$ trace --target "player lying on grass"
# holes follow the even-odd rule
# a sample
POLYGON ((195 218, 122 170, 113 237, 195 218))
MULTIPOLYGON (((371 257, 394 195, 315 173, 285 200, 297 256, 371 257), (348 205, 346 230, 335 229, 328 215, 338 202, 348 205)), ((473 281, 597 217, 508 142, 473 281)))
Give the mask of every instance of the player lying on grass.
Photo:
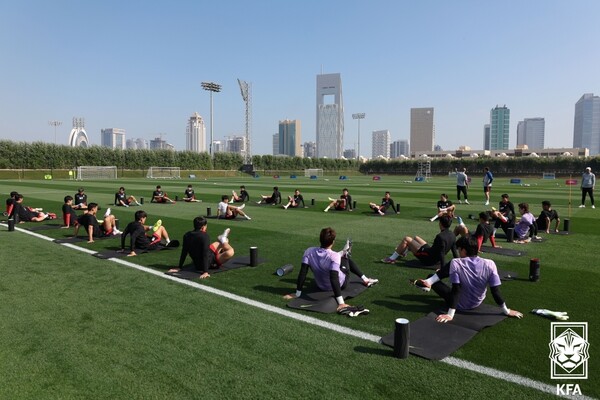
POLYGON ((457 243, 460 257, 454 259, 428 278, 411 281, 415 286, 424 291, 434 290, 439 296, 443 298, 448 309, 448 313, 440 315, 435 319, 439 322, 444 323, 452 320, 456 310, 470 310, 480 306, 486 297, 487 287, 489 285, 492 295, 496 303, 501 307, 504 314, 511 317, 522 318, 524 314, 508 308, 500 292, 501 281, 494 261, 478 257, 478 244, 475 238, 470 236, 460 237, 457 243), (448 277, 450 278, 451 288, 441 281, 448 277))
POLYGON ((401 241, 392 255, 386 258, 381 260, 383 263, 394 264, 399 257, 404 257, 411 251, 424 266, 431 266, 436 264, 445 265, 445 255, 451 250, 454 257, 458 257, 458 253, 455 246, 456 237, 453 232, 449 229, 453 220, 448 216, 442 216, 439 220, 439 225, 440 233, 435 236, 433 244, 430 246, 425 240, 418 236, 413 237, 407 236, 401 241))
POLYGON ((161 220, 159 220, 152 226, 145 225, 147 214, 144 210, 138 210, 135 214, 135 221, 129 223, 123 231, 121 237, 121 251, 125 252, 125 242, 128 235, 131 236, 128 256, 137 256, 136 249, 147 251, 157 249, 164 237, 167 247, 170 243, 170 241, 168 233, 161 220), (146 231, 152 231, 151 236, 146 236, 146 231))
POLYGON ((395 206, 394 201, 391 197, 389 192, 385 192, 384 196, 382 199, 380 204, 378 205, 375 203, 369 203, 369 207, 375 212, 380 214, 381 216, 385 215, 388 209, 391 208, 393 212, 394 210, 395 212, 395 206))
POLYGON ((306 208, 302 194, 301 194, 299 189, 296 189, 293 195, 294 196, 288 196, 288 202, 287 204, 282 206, 285 210, 289 207, 294 208, 298 208, 302 202, 302 208, 306 208))
POLYGON ((183 200, 186 202, 201 202, 201 200, 197 199, 195 195, 195 192, 191 184, 189 184, 184 192, 184 196, 183 200))
POLYGON ((352 198, 349 194, 348 189, 344 188, 341 195, 339 199, 328 198, 330 202, 329 204, 323 212, 328 212, 332 208, 338 211, 352 211, 352 198))
POLYGON ((350 272, 360 277, 365 285, 369 287, 379 282, 378 280, 369 278, 363 273, 355 262, 349 258, 350 246, 349 241, 341 252, 336 252, 332 250, 336 237, 336 232, 332 228, 328 227, 322 229, 320 233, 320 247, 310 247, 304 253, 302 260, 301 269, 297 280, 296 293, 284 295, 284 299, 293 299, 301 296, 306 277, 309 269, 313 272, 316 284, 320 290, 327 291, 331 291, 338 304, 337 310, 339 312, 349 307, 345 302, 341 291, 348 285, 350 272))
POLYGON ((450 201, 445 193, 440 194, 440 199, 437 203, 437 211, 438 211, 436 215, 430 219, 431 222, 435 221, 437 218, 448 215, 447 216, 453 217, 456 206, 450 201))
POLYGON ((261 195, 261 200, 256 203, 258 204, 269 204, 273 205, 280 204, 281 202, 281 194, 277 186, 276 186, 274 187, 273 188, 273 192, 270 196, 268 195, 261 195))
POLYGON ((233 202, 244 202, 249 201, 249 195, 244 185, 243 185, 241 186, 240 187, 240 192, 239 194, 232 190, 232 198, 233 202))
POLYGON ((222 235, 218 235, 218 241, 211 243, 210 238, 207 232, 207 220, 203 217, 196 217, 193 221, 193 225, 194 229, 184 234, 182 248, 178 267, 169 270, 170 273, 179 272, 183 266, 188 255, 191 257, 196 271, 201 273, 200 279, 210 278, 209 269, 216 269, 233 257, 234 253, 234 249, 229 242, 228 236, 230 232, 230 228, 226 228, 222 235))
POLYGON ((228 195, 223 195, 217 209, 217 218, 228 219, 234 219, 239 215, 246 218, 248 220, 252 219, 241 210, 245 207, 245 203, 238 207, 230 205, 228 200, 230 200, 228 195))
POLYGON ((55 219, 56 215, 52 213, 44 213, 41 208, 34 208, 27 206, 23 205, 24 197, 20 194, 16 194, 13 208, 12 213, 13 217, 16 213, 18 219, 20 223, 25 222, 39 222, 43 221, 47 219, 55 219))
POLYGON ((94 243, 94 238, 98 238, 116 235, 121 233, 116 227, 116 221, 115 216, 110 214, 110 208, 107 209, 104 214, 103 219, 100 224, 97 219, 98 203, 89 203, 84 214, 79 217, 75 226, 74 237, 78 234, 80 227, 83 227, 88 237, 88 243, 94 243))
POLYGON ((171 200, 167 195, 162 189, 160 185, 156 185, 156 189, 153 193, 151 202, 162 203, 175 203, 175 201, 171 200))
POLYGON ((139 206, 141 205, 134 196, 130 195, 129 197, 125 192, 125 188, 124 187, 120 187, 117 193, 115 193, 115 197, 114 204, 117 206, 121 206, 128 207, 131 205, 135 205, 139 206))
MULTIPOLYGON (((470 235, 476 239, 478 244, 478 251, 481 251, 481 245, 489 240, 493 247, 501 247, 496 245, 495 239, 493 235, 493 227, 489 223, 489 214, 486 212, 479 212, 479 223, 477 226, 475 233, 470 235)), ((469 229, 467 227, 464 223, 461 217, 457 217, 458 221, 458 226, 454 230, 455 236, 463 236, 461 237, 469 236, 469 229)))

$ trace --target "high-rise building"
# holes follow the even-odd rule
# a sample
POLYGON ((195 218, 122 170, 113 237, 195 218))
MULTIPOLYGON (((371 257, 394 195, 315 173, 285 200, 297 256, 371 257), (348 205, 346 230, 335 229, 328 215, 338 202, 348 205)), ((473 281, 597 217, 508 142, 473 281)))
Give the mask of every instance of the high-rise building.
POLYGON ((234 136, 226 138, 226 152, 236 153, 244 155, 246 150, 246 136, 234 136))
POLYGON ((298 157, 302 154, 301 147, 301 124, 299 120, 286 120, 288 119, 279 121, 279 131, 278 135, 279 155, 298 156, 298 157))
POLYGON ((189 151, 199 153, 207 151, 206 146, 206 129, 204 121, 202 117, 196 112, 189 118, 186 130, 186 150, 189 151))
POLYGON ((341 75, 338 73, 317 75, 316 102, 316 131, 317 157, 337 158, 341 158, 343 150, 344 116, 344 112, 342 94, 341 75))
POLYGON ((345 149, 343 155, 344 158, 347 159, 355 159, 356 157, 356 150, 354 149, 345 149))
POLYGON ((372 159, 376 158, 380 156, 387 158, 391 157, 390 156, 390 149, 389 145, 391 138, 389 130, 381 130, 377 131, 372 131, 372 159))
POLYGON ((90 147, 89 139, 85 130, 85 122, 84 118, 79 118, 73 117, 73 127, 70 133, 69 140, 69 146, 74 147, 90 147))
POLYGON ((213 140, 213 153, 225 152, 224 144, 223 141, 219 140, 213 140))
POLYGON ((517 147, 525 145, 530 149, 544 149, 545 123, 545 118, 525 118, 523 121, 519 121, 517 125, 517 147))
POLYGON ((484 144, 483 149, 486 150, 490 150, 490 124, 485 124, 484 127, 484 144))
POLYGON ((124 129, 116 128, 108 128, 104 129, 101 129, 101 146, 116 149, 120 149, 124 150, 126 148, 125 131, 124 129))
POLYGON ((150 149, 153 150, 174 150, 174 146, 173 145, 168 143, 163 139, 159 136, 152 140, 150 140, 150 149))
POLYGON ((403 155, 404 156, 409 157, 410 155, 410 151, 409 144, 408 140, 397 140, 399 141, 394 141, 390 146, 390 158, 395 159, 393 158, 398 158, 403 155))
POLYGON ((279 133, 275 133, 273 136, 273 155, 279 155, 279 133))
POLYGON ((506 106, 500 107, 498 105, 490 111, 490 150, 503 150, 508 149, 509 143, 510 110, 506 106))
POLYGON ((580 148, 588 148, 590 156, 594 156, 600 154, 600 97, 592 95, 594 93, 585 93, 575 105, 574 129, 573 140, 573 146, 580 148))
POLYGON ((303 144, 304 152, 303 150, 304 155, 302 155, 306 158, 315 158, 316 156, 316 142, 312 142, 308 141, 310 142, 306 142, 303 144))
POLYGON ((411 108, 410 137, 410 142, 411 152, 431 152, 434 147, 435 138, 434 121, 434 107, 429 107, 427 108, 411 108))

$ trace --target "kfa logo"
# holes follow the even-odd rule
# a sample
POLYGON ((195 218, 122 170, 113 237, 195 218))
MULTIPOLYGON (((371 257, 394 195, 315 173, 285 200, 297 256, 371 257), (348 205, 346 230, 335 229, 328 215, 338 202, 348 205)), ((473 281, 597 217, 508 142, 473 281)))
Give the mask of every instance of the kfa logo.
POLYGON ((587 326, 587 322, 551 322, 551 340, 549 344, 550 349, 551 371, 551 379, 587 379, 589 352, 589 348, 587 326))

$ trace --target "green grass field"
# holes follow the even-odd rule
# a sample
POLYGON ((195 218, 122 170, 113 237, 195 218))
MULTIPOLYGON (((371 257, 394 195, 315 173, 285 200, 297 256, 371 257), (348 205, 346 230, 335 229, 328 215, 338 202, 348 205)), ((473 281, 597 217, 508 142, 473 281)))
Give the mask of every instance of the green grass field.
MULTIPOLYGON (((0 398, 389 398, 407 395, 412 398, 468 397, 537 398, 553 395, 455 367, 410 356, 407 360, 396 360, 388 347, 281 316, 135 270, 19 232, 7 232, 4 227, 0 231, 3 273, 0 282, 0 398)), ((159 182, 170 196, 182 195, 186 185, 192 183, 202 203, 165 205, 147 204, 156 180, 133 180, 80 182, 0 180, 0 192, 6 195, 13 189, 25 195, 25 203, 59 214, 63 197, 84 185, 90 201, 98 202, 103 209, 109 206, 119 185, 125 186, 129 194, 145 198, 149 223, 161 218, 171 237, 179 239, 191 226, 191 220, 211 206, 214 214, 220 197, 245 184, 252 200, 278 186, 285 197, 299 187, 308 203, 315 198, 315 207, 289 210, 249 203, 245 210, 253 221, 209 221, 209 232, 214 239, 225 227, 231 227, 230 241, 238 255, 247 255, 251 245, 268 261, 256 268, 244 268, 215 275, 199 283, 287 310, 282 295, 293 291, 304 248, 318 244, 318 233, 322 227, 332 226, 338 233, 340 249, 346 236, 353 239, 353 257, 369 276, 377 277, 381 282, 349 303, 366 305, 372 312, 366 317, 354 318, 312 313, 308 316, 378 336, 391 332, 395 318, 418 319, 443 304, 433 293, 425 294, 408 285, 408 278, 425 277, 429 271, 379 263, 405 235, 419 235, 431 242, 438 229, 436 223, 430 223, 440 192, 455 197, 455 180, 442 176, 425 183, 404 183, 409 177, 383 177, 378 183, 367 177, 354 177, 344 182, 332 177, 317 180, 262 177, 159 182), (352 213, 322 213, 329 196, 338 197, 343 187, 348 187, 358 206, 352 213), (371 216, 366 203, 379 200, 387 189, 401 206, 401 215, 371 216), (277 267, 290 263, 297 268, 292 274, 279 278, 274 273, 277 267)), ((518 272, 519 279, 503 283, 502 291, 509 307, 526 313, 524 320, 507 320, 478 334, 453 357, 555 386, 557 382, 579 383, 584 395, 600 398, 600 386, 597 382, 600 336, 596 327, 600 321, 595 303, 600 287, 596 256, 600 250, 598 227, 600 210, 578 209, 580 192, 576 186, 571 195, 563 180, 524 179, 530 186, 510 185, 507 178, 495 179, 491 203, 496 205, 502 192, 509 192, 513 203, 529 202, 536 217, 542 200, 550 199, 562 218, 571 218, 571 236, 543 235, 546 241, 524 245, 501 243, 504 247, 525 248, 526 257, 489 256, 503 269, 518 272), (528 313, 536 307, 569 312, 570 321, 588 322, 590 351, 589 380, 551 381, 549 357, 550 321, 528 313), (527 280, 530 257, 541 259, 541 280, 534 284, 527 280), (569 210, 569 197, 576 208, 569 210)), ((163 272, 178 263, 179 251, 164 251, 126 260, 163 272)), ((458 215, 476 214, 484 208, 478 180, 470 190, 471 205, 458 205, 458 215)), ((112 209, 123 225, 131 220, 137 207, 112 209)), ((117 239, 79 245, 96 251, 117 246, 117 239)), ((37 233, 59 239, 72 231, 57 229, 37 233)))

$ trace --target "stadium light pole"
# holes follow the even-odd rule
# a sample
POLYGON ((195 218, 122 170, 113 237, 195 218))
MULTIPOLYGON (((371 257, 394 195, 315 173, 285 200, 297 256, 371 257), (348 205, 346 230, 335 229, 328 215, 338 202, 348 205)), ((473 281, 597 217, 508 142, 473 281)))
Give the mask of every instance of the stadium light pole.
POLYGON ((203 89, 210 92, 210 139, 209 152, 212 161, 213 155, 213 93, 221 91, 221 85, 213 82, 202 82, 201 85, 203 89))
POLYGON ((366 113, 354 113, 356 114, 352 114, 352 118, 356 120, 358 120, 358 147, 356 157, 357 160, 360 160, 360 120, 365 118, 366 113))
POLYGON ((49 125, 54 127, 54 143, 56 146, 57 142, 57 136, 56 131, 58 126, 62 125, 62 121, 55 120, 52 120, 48 121, 48 123, 49 125))

